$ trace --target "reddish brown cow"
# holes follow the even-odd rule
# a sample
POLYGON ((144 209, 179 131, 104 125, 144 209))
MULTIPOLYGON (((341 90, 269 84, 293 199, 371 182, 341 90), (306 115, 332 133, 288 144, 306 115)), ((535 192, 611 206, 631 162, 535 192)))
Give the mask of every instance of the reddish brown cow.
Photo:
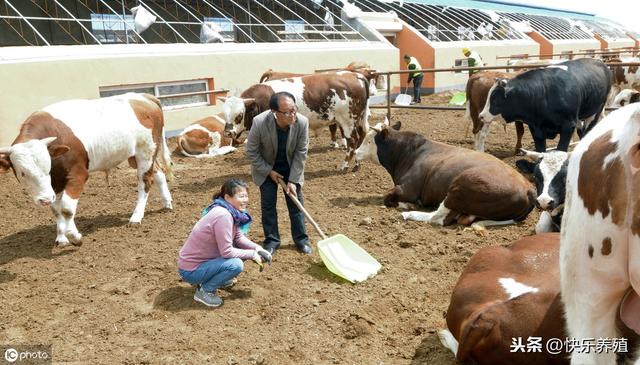
POLYGON ((453 351, 458 361, 489 365, 516 364, 520 365, 569 364, 566 353, 550 354, 546 349, 546 343, 551 339, 565 339, 563 307, 560 297, 559 252, 559 233, 547 233, 523 238, 507 247, 497 246, 483 247, 471 258, 461 275, 453 291, 446 318, 448 329, 440 331, 439 335, 443 344, 453 351), (537 352, 515 351, 513 346, 518 344, 527 345, 532 338, 541 338, 541 351, 537 352))
MULTIPOLYGON (((485 106, 489 90, 492 88, 498 78, 507 79, 511 79, 519 73, 509 73, 490 71, 483 71, 470 76, 466 86, 467 106, 466 117, 471 119, 475 143, 475 150, 483 152, 485 149, 485 140, 490 128, 490 122, 486 124, 480 120, 479 115, 485 106)), ((516 154, 522 146, 522 139, 524 132, 524 127, 522 122, 515 122, 517 137, 517 141, 515 149, 516 154)))
POLYGON ((419 211, 403 212, 402 216, 406 219, 425 221, 432 224, 447 225, 457 222, 468 225, 473 223, 473 228, 481 229, 486 226, 510 224, 524 219, 534 207, 535 199, 535 191, 530 183, 518 172, 494 156, 429 140, 423 136, 412 132, 400 132, 400 122, 390 129, 387 123, 380 123, 370 130, 364 142, 356 152, 356 160, 361 161, 366 159, 381 164, 390 174, 395 186, 384 196, 384 204, 391 207, 416 205, 427 208, 437 207, 436 211, 427 213, 419 211))

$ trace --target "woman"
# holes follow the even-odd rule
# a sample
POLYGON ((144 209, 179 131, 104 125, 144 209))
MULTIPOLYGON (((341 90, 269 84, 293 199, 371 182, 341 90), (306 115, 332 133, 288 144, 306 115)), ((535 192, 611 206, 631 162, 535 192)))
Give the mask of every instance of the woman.
POLYGON ((183 280, 198 287, 193 299, 210 307, 218 307, 224 302, 216 293, 216 289, 230 287, 235 283, 235 279, 243 270, 243 260, 265 261, 271 263, 271 254, 247 238, 243 232, 247 232, 252 219, 246 211, 249 198, 246 183, 236 179, 230 179, 223 184, 220 191, 213 196, 213 202, 204 210, 201 219, 197 222, 179 253, 178 262, 178 271, 183 280))

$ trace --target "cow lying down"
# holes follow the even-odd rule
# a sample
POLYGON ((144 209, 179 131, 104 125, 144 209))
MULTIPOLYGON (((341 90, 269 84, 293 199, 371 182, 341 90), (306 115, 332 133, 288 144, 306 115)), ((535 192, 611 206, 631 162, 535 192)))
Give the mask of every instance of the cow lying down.
POLYGON ((237 149, 232 145, 237 141, 229 137, 224 136, 225 122, 223 115, 214 115, 199 120, 191 124, 182 131, 178 137, 177 143, 179 152, 185 156, 198 158, 213 157, 230 153, 237 149))
POLYGON ((399 132, 400 122, 389 129, 387 121, 372 128, 367 135, 364 142, 356 152, 356 159, 360 161, 366 159, 379 163, 390 173, 395 185, 384 197, 385 206, 394 207, 398 206, 405 207, 418 206, 430 208, 437 207, 436 211, 430 213, 417 211, 402 212, 404 219, 424 221, 434 224, 447 225, 457 222, 466 225, 474 224, 474 228, 480 229, 492 225, 510 224, 525 219, 534 206, 536 195, 533 186, 518 172, 495 157, 487 154, 428 140, 421 135, 411 132, 399 132), (484 221, 474 223, 478 219, 484 221))
POLYGON ((523 238, 507 247, 495 246, 481 248, 470 260, 460 276, 452 294, 446 317, 447 329, 439 331, 439 337, 444 346, 451 349, 459 362, 470 362, 474 360, 479 364, 499 365, 504 364, 569 364, 565 353, 555 355, 548 353, 544 345, 552 338, 565 339, 562 303, 560 297, 559 254, 559 233, 548 233, 523 238), (541 337, 542 350, 538 352, 512 352, 512 338, 519 339, 525 346, 531 337, 541 337))
MULTIPOLYGON (((548 351, 546 345, 556 339, 564 340, 567 336, 565 328, 564 309, 560 294, 560 233, 546 233, 522 238, 507 247, 493 246, 482 248, 470 259, 456 283, 446 315, 447 329, 439 331, 438 335, 443 345, 451 350, 460 362, 492 365, 515 364, 521 365, 568 364, 569 359, 564 345, 558 353, 548 351), (539 337, 540 351, 526 351, 529 345, 539 337), (516 351, 518 345, 527 346, 516 351)), ((621 335, 628 339, 629 349, 638 339, 638 334, 632 330, 635 322, 632 315, 640 300, 635 292, 629 291, 616 316, 621 335)))

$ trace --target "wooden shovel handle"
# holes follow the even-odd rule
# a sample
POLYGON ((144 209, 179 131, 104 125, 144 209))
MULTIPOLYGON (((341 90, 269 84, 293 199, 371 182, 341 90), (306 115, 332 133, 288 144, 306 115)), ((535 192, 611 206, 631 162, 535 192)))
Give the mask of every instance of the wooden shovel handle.
POLYGON ((311 223, 318 233, 319 233, 323 240, 327 238, 326 236, 315 221, 293 193, 289 192, 287 186, 284 181, 280 178, 278 178, 278 183, 282 186, 283 190, 292 200, 299 209, 303 212, 306 217, 311 223))

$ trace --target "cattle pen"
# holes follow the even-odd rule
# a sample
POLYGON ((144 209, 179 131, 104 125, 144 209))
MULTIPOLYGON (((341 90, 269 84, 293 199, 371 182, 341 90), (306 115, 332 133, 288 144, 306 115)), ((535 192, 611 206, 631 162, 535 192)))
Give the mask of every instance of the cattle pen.
MULTIPOLYGON (((386 115, 389 120, 392 120, 391 109, 439 110, 465 110, 465 107, 437 105, 393 105, 392 101, 391 86, 390 79, 391 75, 403 75, 416 72, 432 73, 441 72, 485 71, 490 70, 515 70, 540 68, 550 66, 547 64, 530 64, 526 65, 487 66, 479 67, 452 67, 448 68, 412 70, 382 71, 377 73, 385 76, 387 80, 386 97, 386 105, 373 105, 369 108, 376 109, 386 109, 386 115)), ((640 67, 640 62, 619 62, 613 63, 609 62, 605 62, 606 65, 611 66, 626 67, 631 66, 640 67)), ((617 109, 608 107, 604 110, 609 111, 617 109)))
MULTIPOLYGON (((210 158, 187 157, 180 152, 178 135, 197 121, 217 115, 224 129, 224 103, 217 97, 239 96, 269 70, 302 74, 341 69, 354 62, 385 76, 386 86, 369 92, 371 128, 387 118, 400 129, 463 150, 473 150, 475 141, 464 133, 470 124, 462 107, 449 105, 453 90, 463 89, 471 71, 533 68, 540 65, 508 66, 505 55, 526 55, 533 58, 609 55, 617 47, 639 47, 640 34, 593 14, 481 0, 0 0, 0 111, 0 188, 2 216, 0 227, 0 295, 4 305, 0 317, 0 354, 45 352, 53 364, 348 364, 457 365, 455 355, 442 344, 437 332, 447 327, 447 314, 457 280, 473 256, 483 248, 507 246, 534 234, 541 213, 536 209, 514 224, 477 231, 459 224, 440 226, 404 219, 401 209, 385 206, 385 196, 396 184, 385 167, 364 160, 358 171, 339 172, 335 163, 344 158, 345 150, 331 147, 328 129, 310 135, 302 190, 305 206, 324 232, 349 236, 383 265, 377 276, 354 285, 328 272, 317 251, 303 256, 294 246, 284 194, 278 192, 277 211, 282 242, 270 266, 246 261, 235 286, 217 291, 225 304, 214 310, 194 301, 194 290, 177 272, 176 258, 188 235, 224 182, 232 178, 247 181, 248 211, 254 219, 246 236, 259 244, 264 240, 259 186, 252 183, 251 162, 242 143, 234 152, 210 158), (173 201, 171 210, 156 185, 151 187, 142 223, 130 223, 140 185, 134 157, 105 173, 90 173, 75 214, 66 210, 83 236, 81 246, 55 246, 58 219, 48 207, 33 204, 19 171, 11 169, 8 152, 24 121, 48 105, 70 100, 103 98, 131 92, 151 94, 161 101, 162 117, 174 176, 165 183, 173 201), (406 88, 403 55, 416 56, 425 75, 420 106, 393 105, 393 95, 406 88), (461 51, 469 46, 493 66, 469 67, 461 51)), ((513 168, 520 156, 514 156, 515 133, 510 129, 495 128, 487 137, 486 152, 513 168)), ((108 148, 118 143, 103 135, 100 142, 108 148)), ((71 107, 65 111, 81 120, 87 117, 71 107)), ((534 145, 529 132, 522 141, 526 149, 534 145)), ((311 243, 321 240, 318 234, 308 229, 311 243)), ((621 67, 639 63, 615 63, 621 67)))

